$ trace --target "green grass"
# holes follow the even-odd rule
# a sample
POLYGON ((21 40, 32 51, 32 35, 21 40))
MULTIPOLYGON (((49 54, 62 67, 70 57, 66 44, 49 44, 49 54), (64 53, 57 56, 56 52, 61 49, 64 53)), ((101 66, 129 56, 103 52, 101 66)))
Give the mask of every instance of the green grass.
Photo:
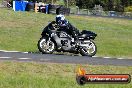
MULTIPOLYGON (((126 84, 87 84, 83 86, 79 86, 76 82, 75 78, 76 76, 75 69, 80 66, 79 65, 71 64, 61 64, 47 63, 43 63, 27 62, 26 63, 22 62, 0 62, 0 88, 130 88, 132 87, 132 83, 126 84)), ((82 67, 88 72, 86 73, 99 74, 128 74, 132 75, 132 67, 124 66, 105 66, 97 65, 99 66, 87 65, 83 65, 82 67)))
MULTIPOLYGON (((55 15, 47 15, 42 13, 26 12, 15 12, 11 10, 7 9, 1 9, 0 7, 0 49, 8 50, 12 50, 25 51, 34 52, 38 51, 37 47, 37 43, 40 37, 41 32, 43 27, 45 27, 48 23, 48 22, 53 20, 55 19, 55 15)), ((132 20, 122 19, 111 18, 93 17, 73 16, 66 16, 67 19, 75 26, 79 29, 82 30, 86 29, 97 33, 98 35, 95 41, 96 44, 98 49, 97 56, 106 56, 117 57, 132 58, 132 20)))

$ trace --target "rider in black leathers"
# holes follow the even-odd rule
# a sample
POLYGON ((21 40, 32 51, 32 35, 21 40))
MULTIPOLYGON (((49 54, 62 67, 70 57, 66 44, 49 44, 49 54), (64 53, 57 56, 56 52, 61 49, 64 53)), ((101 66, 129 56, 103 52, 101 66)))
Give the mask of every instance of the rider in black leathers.
POLYGON ((56 16, 56 21, 57 25, 61 28, 59 30, 65 31, 66 33, 70 35, 76 40, 78 40, 78 37, 76 37, 80 34, 78 29, 77 31, 77 28, 76 28, 72 25, 65 19, 64 15, 60 15, 62 14, 56 16))

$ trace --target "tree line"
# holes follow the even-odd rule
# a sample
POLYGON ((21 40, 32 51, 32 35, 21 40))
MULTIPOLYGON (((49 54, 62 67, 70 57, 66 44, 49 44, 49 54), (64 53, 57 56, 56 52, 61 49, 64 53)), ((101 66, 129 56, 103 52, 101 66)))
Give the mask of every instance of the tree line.
POLYGON ((107 10, 112 11, 112 10, 119 11, 120 12, 121 10, 121 12, 124 11, 124 8, 130 6, 132 6, 132 0, 76 0, 76 5, 80 8, 91 9, 92 8, 96 5, 100 5, 105 9, 103 10, 107 10))
POLYGON ((38 0, 36 1, 41 1, 45 3, 56 3, 57 1, 64 2, 64 5, 66 5, 66 7, 68 2, 68 6, 78 6, 80 9, 91 9, 96 5, 101 5, 102 6, 104 10, 108 11, 112 11, 112 10, 116 11, 123 12, 125 7, 127 7, 132 6, 132 0, 38 0))

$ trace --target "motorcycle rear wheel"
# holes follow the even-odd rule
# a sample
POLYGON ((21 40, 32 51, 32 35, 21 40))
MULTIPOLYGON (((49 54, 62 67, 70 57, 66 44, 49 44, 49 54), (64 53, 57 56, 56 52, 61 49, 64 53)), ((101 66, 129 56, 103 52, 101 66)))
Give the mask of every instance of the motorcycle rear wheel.
POLYGON ((55 43, 49 39, 48 40, 45 38, 40 38, 40 40, 38 42, 38 47, 39 51, 43 53, 44 54, 52 54, 55 50, 55 43))
POLYGON ((82 47, 80 50, 80 54, 83 56, 87 56, 91 57, 95 55, 97 51, 97 47, 93 41, 90 41, 89 46, 85 47, 82 47))

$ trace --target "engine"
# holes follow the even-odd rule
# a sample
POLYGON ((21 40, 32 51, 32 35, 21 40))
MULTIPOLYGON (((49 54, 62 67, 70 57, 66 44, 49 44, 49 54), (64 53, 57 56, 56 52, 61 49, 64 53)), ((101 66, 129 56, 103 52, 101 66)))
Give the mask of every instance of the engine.
POLYGON ((62 47, 64 50, 70 50, 71 48, 71 41, 72 37, 65 32, 60 32, 59 35, 61 41, 62 47))

